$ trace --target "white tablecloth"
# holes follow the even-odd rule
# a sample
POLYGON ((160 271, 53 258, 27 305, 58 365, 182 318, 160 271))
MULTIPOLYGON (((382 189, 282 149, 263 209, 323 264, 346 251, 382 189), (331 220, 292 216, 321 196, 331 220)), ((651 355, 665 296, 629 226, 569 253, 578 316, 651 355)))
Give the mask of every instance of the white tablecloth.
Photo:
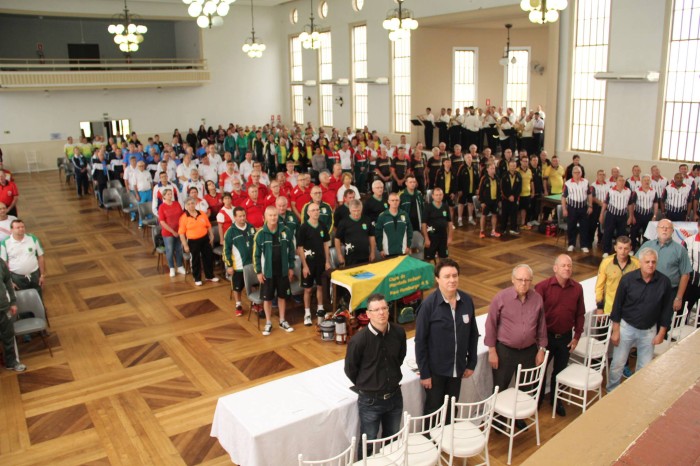
MULTIPOLYGON (((216 437, 235 463, 246 466, 283 466, 296 464, 296 457, 300 452, 309 460, 327 458, 346 448, 353 436, 359 437, 359 422, 356 393, 350 390, 351 383, 344 373, 344 359, 336 362, 222 397, 218 401, 212 425, 211 436, 216 437)), ((488 349, 483 343, 486 314, 477 317, 477 323, 481 337, 479 342, 477 367, 473 376, 463 380, 460 396, 461 403, 486 399, 492 391, 492 373, 488 361, 488 349)), ((417 375, 404 364, 402 368, 403 376, 401 384, 405 410, 412 415, 421 415, 425 395, 417 375)), ((595 309, 595 277, 582 282, 588 312, 595 309)), ((411 338, 407 345, 407 359, 415 359, 414 342, 411 338)))

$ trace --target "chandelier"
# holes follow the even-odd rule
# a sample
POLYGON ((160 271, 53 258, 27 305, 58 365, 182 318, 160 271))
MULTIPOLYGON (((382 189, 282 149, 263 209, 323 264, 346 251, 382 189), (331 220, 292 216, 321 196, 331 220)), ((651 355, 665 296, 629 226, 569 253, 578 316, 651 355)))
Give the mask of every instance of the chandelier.
POLYGON ((253 0, 251 0, 251 37, 248 38, 242 47, 242 51, 247 54, 251 58, 258 58, 262 57, 262 53, 267 49, 265 44, 256 40, 254 26, 253 0))
POLYGON ((223 25, 223 17, 229 13, 230 5, 236 0, 181 0, 188 6, 188 14, 192 17, 197 19, 197 24, 201 29, 216 27, 223 25))
POLYGON ((320 48, 321 44, 321 37, 320 33, 316 29, 314 23, 313 4, 313 0, 310 0, 311 7, 310 18, 310 24, 308 24, 304 27, 304 31, 299 35, 299 40, 301 41, 303 48, 308 49, 316 49, 320 48))
POLYGON ((567 0, 522 0, 520 6, 523 11, 529 12, 529 20, 533 23, 540 24, 557 22, 559 15, 559 11, 565 10, 568 4, 567 0))
MULTIPOLYGON (((507 45, 505 54, 499 61, 500 65, 507 67, 509 63, 509 59, 508 59, 510 52, 510 29, 512 28, 512 24, 505 24, 507 31, 507 45)), ((514 65, 518 62, 515 56, 510 58, 510 63, 514 65)))
POLYGON ((395 0, 398 4, 398 8, 393 9, 388 12, 387 16, 382 25, 384 29, 389 31, 389 40, 394 41, 405 38, 410 36, 410 31, 418 28, 418 22, 413 17, 412 11, 402 7, 404 0, 395 0))
POLYGON ((108 32, 114 35, 114 41, 118 46, 121 51, 128 55, 139 50, 139 45, 144 39, 143 34, 147 33, 147 27, 136 23, 138 17, 130 14, 125 0, 124 3, 124 13, 117 15, 112 19, 117 23, 108 25, 108 32))

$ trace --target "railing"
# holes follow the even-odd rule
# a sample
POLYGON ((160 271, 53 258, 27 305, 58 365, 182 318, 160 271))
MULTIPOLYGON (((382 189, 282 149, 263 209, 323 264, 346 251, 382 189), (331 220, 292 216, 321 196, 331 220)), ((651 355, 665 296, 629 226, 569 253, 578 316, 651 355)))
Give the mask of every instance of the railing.
POLYGON ((38 72, 61 71, 116 71, 139 70, 207 70, 207 61, 203 59, 87 59, 8 59, 0 58, 0 72, 38 72))

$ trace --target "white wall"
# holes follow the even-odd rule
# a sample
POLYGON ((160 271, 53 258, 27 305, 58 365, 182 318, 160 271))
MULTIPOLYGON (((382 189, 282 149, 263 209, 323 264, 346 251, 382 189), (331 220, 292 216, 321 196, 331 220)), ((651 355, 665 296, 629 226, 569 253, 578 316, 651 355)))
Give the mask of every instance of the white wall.
POLYGON ((283 103, 280 75, 287 70, 286 44, 277 38, 279 29, 275 15, 270 12, 271 8, 258 8, 256 16, 256 32, 266 41, 267 49, 261 59, 250 59, 241 50, 241 46, 250 33, 250 7, 233 7, 221 28, 202 30, 202 57, 208 61, 212 81, 204 86, 155 89, 141 89, 73 91, 29 92, 0 92, 0 144, 8 160, 17 164, 16 170, 24 170, 24 143, 31 143, 38 148, 41 169, 55 168, 55 161, 65 141, 58 141, 48 144, 51 133, 60 133, 63 137, 79 135, 79 122, 101 120, 105 112, 113 119, 130 119, 132 129, 143 135, 158 133, 164 136, 177 127, 181 130, 198 126, 203 118, 208 126, 232 122, 244 124, 269 122, 270 113, 288 115, 288 104, 283 103))

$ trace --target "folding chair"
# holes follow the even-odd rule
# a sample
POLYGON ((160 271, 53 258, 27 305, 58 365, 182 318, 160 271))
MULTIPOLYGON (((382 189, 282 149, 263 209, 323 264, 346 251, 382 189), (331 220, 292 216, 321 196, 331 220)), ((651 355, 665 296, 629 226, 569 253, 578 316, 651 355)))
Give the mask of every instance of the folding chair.
POLYGON ((576 363, 587 365, 588 359, 603 359, 605 363, 605 372, 609 375, 609 364, 607 354, 607 347, 604 354, 599 352, 603 349, 600 345, 589 345, 590 340, 600 341, 610 337, 608 335, 608 330, 611 326, 610 315, 592 313, 589 318, 589 323, 587 335, 582 335, 575 349, 570 354, 570 361, 576 363), (593 349, 593 354, 588 351, 593 349))
POLYGON ((521 363, 517 369, 515 388, 509 388, 498 394, 495 405, 495 413, 508 420, 507 422, 499 418, 494 418, 492 427, 510 438, 507 464, 511 465, 513 441, 515 437, 529 430, 531 426, 535 424, 537 445, 540 445, 539 427, 537 405, 546 370, 549 351, 545 351, 544 361, 538 366, 528 369, 523 369, 521 363), (516 432, 515 420, 523 420, 527 423, 525 428, 516 432))
POLYGON ((439 463, 442 446, 447 411, 449 403, 449 398, 446 394, 442 407, 430 414, 416 417, 411 417, 409 423, 408 448, 408 464, 412 466, 433 466, 439 463))
POLYGON ((410 416, 405 411, 404 416, 404 426, 395 434, 388 437, 372 440, 368 440, 366 434, 362 434, 362 448, 363 458, 353 464, 356 466, 381 466, 385 465, 400 466, 408 466, 407 454, 410 416))
MULTIPOLYGON (((254 265, 250 264, 244 266, 243 269, 244 286, 246 293, 246 295, 251 304, 248 315, 248 320, 249 322, 253 308, 253 304, 262 305, 263 303, 260 293, 260 283, 254 269, 254 265), (257 289, 253 288, 257 287, 257 289)), ((257 322, 257 327, 259 331, 260 316, 256 312, 257 322)))
POLYGON ((301 466, 307 465, 326 466, 350 466, 354 464, 356 445, 356 437, 353 436, 351 440, 350 446, 337 455, 323 460, 304 460, 302 454, 298 454, 298 465, 301 466))
POLYGON ((52 350, 44 334, 48 331, 48 321, 43 303, 39 294, 36 289, 28 289, 24 290, 19 290, 15 292, 16 298, 17 312, 15 318, 23 312, 33 313, 34 317, 16 320, 13 321, 14 332, 16 337, 35 333, 39 333, 40 337, 49 351, 51 357, 53 357, 52 350))
POLYGON ((672 320, 671 327, 668 331, 666 340, 659 344, 654 346, 654 358, 664 353, 680 340, 676 337, 680 335, 679 329, 683 326, 687 316, 688 310, 686 306, 681 314, 674 314, 672 320))

